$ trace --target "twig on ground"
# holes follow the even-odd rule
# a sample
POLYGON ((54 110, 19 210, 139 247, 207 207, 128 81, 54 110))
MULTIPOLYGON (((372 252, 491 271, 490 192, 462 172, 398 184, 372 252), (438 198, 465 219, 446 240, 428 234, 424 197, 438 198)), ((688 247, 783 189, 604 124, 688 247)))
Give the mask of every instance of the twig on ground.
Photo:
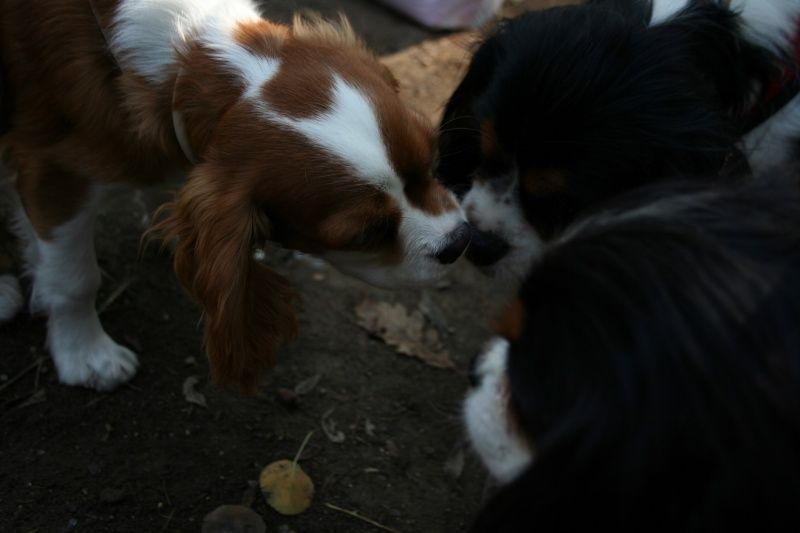
POLYGON ((175 512, 174 506, 171 510, 169 515, 165 517, 166 521, 162 527, 160 531, 160 533, 162 533, 167 530, 167 528, 169 525, 174 516, 175 512))
POLYGON ((11 378, 0 386, 0 393, 20 379, 29 372, 43 363, 43 358, 39 357, 30 365, 24 369, 19 373, 15 376, 11 378))
POLYGON ((397 530, 389 527, 379 523, 362 515, 355 511, 348 510, 337 506, 327 502, 323 505, 333 510, 338 511, 363 521, 383 530, 395 533, 401 533, 397 530))
POLYGON ((100 315, 123 293, 137 280, 132 276, 125 279, 98 308, 97 311, 98 315, 100 315))

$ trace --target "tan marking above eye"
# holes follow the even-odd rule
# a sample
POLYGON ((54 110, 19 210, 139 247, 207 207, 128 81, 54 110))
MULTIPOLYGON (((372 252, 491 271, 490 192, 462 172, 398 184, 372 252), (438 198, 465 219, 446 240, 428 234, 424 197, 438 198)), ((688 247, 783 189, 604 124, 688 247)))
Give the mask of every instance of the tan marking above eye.
POLYGON ((480 138, 481 142, 481 151, 485 159, 491 160, 497 158, 502 151, 494 124, 491 118, 487 118, 481 125, 480 130, 481 134, 480 138))
POLYGON ((525 172, 520 175, 520 185, 522 190, 526 193, 532 196, 548 196, 561 191, 566 187, 566 179, 562 172, 555 170, 537 170, 525 172))
POLYGON ((517 341, 521 337, 524 325, 525 313, 524 303, 517 297, 508 308, 497 324, 496 328, 496 332, 511 342, 517 341))
POLYGON ((424 212, 435 216, 443 213, 457 210, 458 206, 449 191, 439 182, 431 178, 427 178, 417 182, 407 183, 404 189, 405 196, 410 203, 424 212))
POLYGON ((480 148, 481 152, 482 168, 491 175, 498 174, 507 174, 514 166, 514 156, 502 143, 498 135, 492 118, 490 117, 483 121, 480 128, 480 148))

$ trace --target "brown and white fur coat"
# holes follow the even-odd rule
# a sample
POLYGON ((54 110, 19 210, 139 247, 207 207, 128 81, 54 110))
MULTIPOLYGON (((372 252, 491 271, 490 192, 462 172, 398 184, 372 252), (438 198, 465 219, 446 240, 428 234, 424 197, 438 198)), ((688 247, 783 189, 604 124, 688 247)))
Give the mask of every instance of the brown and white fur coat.
MULTIPOLYGON (((342 270, 372 283, 390 287, 427 284, 441 277, 469 244, 469 229, 453 197, 433 178, 434 138, 432 126, 401 103, 393 77, 356 38, 346 21, 296 20, 291 28, 262 19, 251 0, 0 0, 0 57, 4 86, 0 107, 7 111, 6 131, 0 135, 0 146, 19 207, 16 218, 31 281, 31 309, 48 315, 48 345, 62 383, 108 390, 132 378, 139 364, 135 354, 106 335, 93 306, 100 279, 93 242, 95 212, 109 190, 122 184, 149 185, 179 172, 187 178, 153 233, 176 244, 174 265, 178 279, 205 312, 205 341, 216 382, 253 389, 275 358, 276 348, 296 330, 289 281, 253 259, 253 247, 267 240, 323 257, 342 270)), ((16 279, 4 275, 0 291, 0 319, 13 317, 22 299, 16 279)))

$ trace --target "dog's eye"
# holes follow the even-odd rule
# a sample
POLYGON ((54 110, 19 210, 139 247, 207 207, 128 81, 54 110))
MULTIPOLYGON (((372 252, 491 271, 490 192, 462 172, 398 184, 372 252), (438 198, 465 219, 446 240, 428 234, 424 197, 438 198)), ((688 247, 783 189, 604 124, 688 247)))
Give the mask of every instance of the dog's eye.
POLYGON ((393 217, 383 217, 378 219, 371 221, 365 226, 349 241, 346 248, 365 249, 370 249, 387 245, 392 243, 396 240, 399 229, 398 221, 393 217))

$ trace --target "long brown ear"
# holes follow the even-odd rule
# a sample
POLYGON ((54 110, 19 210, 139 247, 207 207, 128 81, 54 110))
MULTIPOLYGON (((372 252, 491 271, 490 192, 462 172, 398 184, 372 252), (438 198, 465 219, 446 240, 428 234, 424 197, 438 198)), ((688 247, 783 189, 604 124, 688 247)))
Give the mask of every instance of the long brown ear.
POLYGON ((161 208, 168 215, 150 231, 150 235, 169 241, 175 240, 174 267, 179 281, 205 312, 205 342, 214 381, 221 386, 233 385, 248 393, 254 392, 265 371, 275 365, 277 348, 296 334, 296 318, 291 305, 294 295, 288 280, 253 259, 253 245, 268 233, 268 222, 254 205, 249 187, 228 176, 218 176, 208 164, 197 166, 173 201, 161 208))

